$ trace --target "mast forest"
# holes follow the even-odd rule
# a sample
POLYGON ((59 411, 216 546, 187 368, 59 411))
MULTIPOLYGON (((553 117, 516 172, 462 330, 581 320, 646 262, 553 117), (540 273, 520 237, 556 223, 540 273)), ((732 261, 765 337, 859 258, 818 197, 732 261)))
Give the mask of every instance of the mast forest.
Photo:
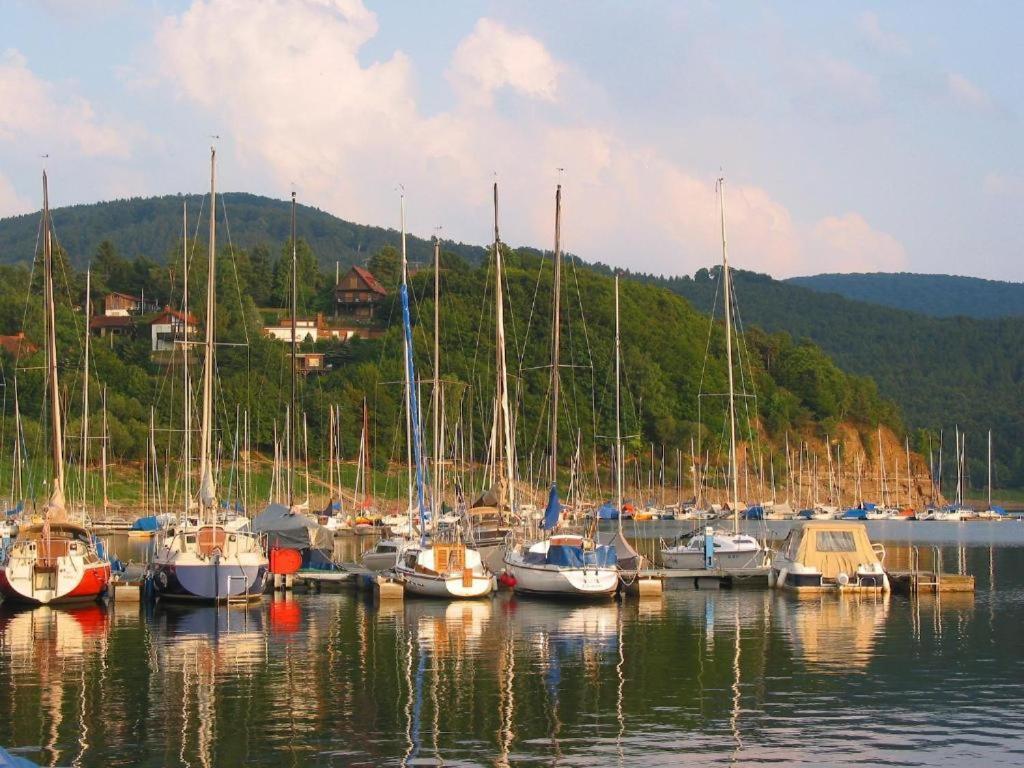
MULTIPOLYGON (((612 493, 610 467, 615 430, 613 278, 570 257, 562 262, 560 375, 551 377, 553 256, 503 246, 507 372, 520 481, 539 489, 549 478, 552 380, 558 381, 558 466, 589 473, 595 494, 612 493)), ((621 282, 622 429, 627 482, 658 474, 666 485, 687 488, 691 474, 690 446, 725 466, 726 407, 713 393, 727 392, 725 330, 665 288, 627 280, 621 282), (663 468, 653 469, 652 448, 666 457, 663 468)), ((112 466, 109 497, 131 504, 145 492, 148 464, 180 461, 182 409, 197 397, 184 398, 180 363, 153 355, 146 314, 135 319, 136 334, 91 340, 88 376, 85 380, 86 274, 74 268, 59 242, 54 248, 56 316, 68 462, 78 467, 84 446, 92 463, 101 453, 87 445, 103 442, 112 466), (105 391, 106 419, 92 416, 88 442, 82 438, 83 380, 90 382, 94 414, 105 391)), ((313 486, 325 486, 329 456, 340 450, 343 482, 354 482, 366 399, 375 495, 396 498, 404 493, 403 339, 397 289, 399 258, 395 248, 383 245, 366 262, 388 292, 374 320, 359 323, 362 333, 349 340, 303 341, 299 351, 324 353, 324 371, 298 380, 296 398, 307 427, 299 449, 313 486), (341 439, 329 440, 332 407, 341 439)), ((264 324, 288 318, 292 243, 237 248, 229 241, 217 248, 217 381, 213 448, 222 486, 227 486, 241 450, 239 425, 247 421, 254 494, 267 492, 277 437, 284 435, 290 387, 290 345, 265 335, 264 324)), ((845 374, 816 346, 746 327, 738 365, 748 397, 736 406, 738 439, 747 446, 742 461, 783 483, 787 470, 783 442, 836 436, 840 424, 854 428, 868 452, 879 423, 902 434, 897 408, 879 396, 872 379, 845 374)), ((443 403, 443 413, 421 419, 432 446, 434 424, 442 424, 443 452, 471 469, 485 462, 496 382, 493 253, 473 265, 441 243, 438 293, 443 321, 439 336, 446 364, 438 382, 444 397, 433 398, 434 268, 409 275, 410 308, 421 404, 443 403)), ((2 351, 3 417, 0 426, 0 496, 9 494, 15 451, 15 386, 16 382, 26 497, 39 498, 44 492, 43 437, 48 416, 42 351, 41 270, 27 253, 23 264, 0 266, 0 334, 26 336, 2 351)), ((202 333, 206 302, 205 242, 200 237, 209 211, 189 211, 194 237, 169 243, 167 260, 125 259, 105 240, 91 256, 91 302, 95 307, 109 290, 142 295, 157 308, 183 309, 183 260, 188 257, 188 307, 202 333)), ((298 318, 334 313, 335 270, 320 271, 331 254, 316 254, 301 238, 296 246, 298 318)))

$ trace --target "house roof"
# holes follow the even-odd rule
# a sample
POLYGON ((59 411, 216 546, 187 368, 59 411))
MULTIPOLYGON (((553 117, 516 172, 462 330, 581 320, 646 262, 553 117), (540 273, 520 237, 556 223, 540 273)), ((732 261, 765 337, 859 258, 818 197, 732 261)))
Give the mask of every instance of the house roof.
POLYGON ((99 315, 91 318, 89 323, 91 329, 111 328, 126 328, 135 326, 135 319, 127 315, 115 315, 111 316, 103 315, 99 315))
POLYGON ((29 355, 33 354, 38 350, 38 346, 29 341, 25 338, 24 331, 13 335, 0 335, 0 347, 12 355, 17 357, 21 354, 29 355))
POLYGON ((183 323, 187 322, 191 326, 198 326, 198 320, 193 314, 189 313, 187 319, 184 313, 174 310, 169 307, 165 307, 164 310, 150 321, 149 325, 162 324, 166 324, 172 319, 177 319, 183 323))
POLYGON ((353 266, 351 271, 356 273, 357 276, 360 277, 370 290, 382 296, 386 296, 387 292, 375 277, 367 269, 357 266, 353 266))
POLYGON ((141 302, 141 298, 133 295, 121 292, 111 291, 106 294, 107 298, 114 296, 130 299, 134 302, 141 302))

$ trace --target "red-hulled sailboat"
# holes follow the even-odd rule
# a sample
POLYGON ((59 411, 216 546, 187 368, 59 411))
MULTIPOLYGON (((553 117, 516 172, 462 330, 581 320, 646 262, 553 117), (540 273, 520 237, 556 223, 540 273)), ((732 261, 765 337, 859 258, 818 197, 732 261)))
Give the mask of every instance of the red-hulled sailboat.
POLYGON ((64 493, 65 471, 63 457, 62 417, 58 382, 52 259, 52 239, 48 204, 47 177, 43 172, 43 203, 44 300, 47 349, 48 394, 50 401, 50 430, 53 470, 52 492, 43 512, 41 522, 23 525, 0 566, 0 591, 6 600, 39 604, 47 604, 98 599, 106 590, 111 574, 110 564, 100 552, 90 531, 84 524, 68 518, 64 493))

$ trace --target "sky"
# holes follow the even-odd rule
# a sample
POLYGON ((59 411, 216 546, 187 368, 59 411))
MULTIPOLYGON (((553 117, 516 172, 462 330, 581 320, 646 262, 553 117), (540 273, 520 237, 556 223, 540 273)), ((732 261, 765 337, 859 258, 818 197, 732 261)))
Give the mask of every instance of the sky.
POLYGON ((41 168, 47 166, 53 206, 208 189, 208 146, 218 149, 218 188, 286 198, 294 188, 301 201, 355 222, 399 227, 399 190, 405 190, 409 231, 479 244, 492 239, 491 184, 499 181, 502 241, 551 248, 555 184, 563 183, 563 248, 588 260, 663 274, 690 274, 721 259, 721 233, 714 179, 723 175, 730 264, 782 277, 823 272, 908 271, 1024 281, 1024 125, 1024 70, 1019 41, 1024 5, 1018 2, 675 2, 529 1, 376 2, 356 0, 0 0, 0 217, 39 209, 41 168))

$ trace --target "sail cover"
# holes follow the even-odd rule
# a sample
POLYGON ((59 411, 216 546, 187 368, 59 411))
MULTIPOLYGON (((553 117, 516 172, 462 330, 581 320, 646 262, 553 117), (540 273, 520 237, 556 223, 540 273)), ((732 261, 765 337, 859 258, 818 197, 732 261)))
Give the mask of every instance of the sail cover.
POLYGON ((552 483, 549 494, 549 498, 542 523, 541 528, 544 530, 553 530, 557 525, 559 521, 561 511, 563 507, 560 502, 558 496, 557 485, 552 483))
POLYGON ((329 552, 333 549, 333 534, 328 530, 301 513, 294 512, 281 503, 272 503, 262 513, 252 520, 252 531, 267 535, 269 546, 296 549, 320 549, 329 552))

